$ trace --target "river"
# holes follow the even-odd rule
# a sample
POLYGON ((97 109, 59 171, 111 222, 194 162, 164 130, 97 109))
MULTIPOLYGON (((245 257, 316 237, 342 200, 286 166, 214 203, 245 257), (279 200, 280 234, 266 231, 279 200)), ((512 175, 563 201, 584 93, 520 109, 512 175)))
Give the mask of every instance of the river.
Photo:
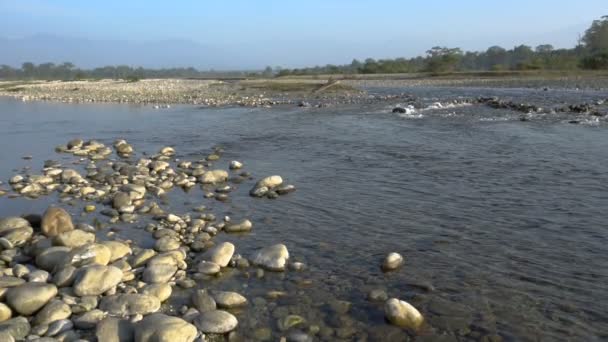
MULTIPOLYGON (((240 160, 256 178, 278 173, 298 190, 275 200, 251 198, 247 194, 254 181, 242 183, 226 203, 204 198, 199 187, 188 193, 174 189, 162 207, 183 215, 202 203, 219 217, 251 218, 255 229, 248 235, 219 235, 217 241, 232 241, 241 255, 250 256, 257 248, 285 242, 293 259, 306 263, 307 270, 256 278, 254 271, 230 274, 200 287, 236 290, 250 299, 250 305, 237 315, 243 336, 254 340, 256 328, 269 327, 277 340, 281 336, 275 320, 289 313, 304 316, 307 327, 317 326, 319 339, 387 341, 420 340, 564 340, 599 341, 608 337, 608 125, 599 119, 583 119, 576 126, 566 114, 545 115, 519 121, 521 114, 474 105, 451 108, 422 110, 410 115, 390 113, 396 103, 334 108, 206 108, 179 106, 158 110, 148 106, 93 104, 25 103, 4 98, 0 103, 0 180, 5 182, 26 166, 39 173, 44 159, 73 160, 72 156, 55 154, 54 147, 76 137, 99 140, 109 146, 116 138, 126 138, 138 152, 156 153, 162 146, 173 146, 181 160, 200 160, 217 145, 226 150, 217 165, 226 169, 230 160, 240 160), (385 323, 382 304, 366 300, 371 289, 384 289, 389 296, 409 301, 425 315, 426 325, 415 335, 385 323), (401 253, 406 261, 400 270, 384 274, 379 267, 382 257, 392 251, 401 253), (287 290, 288 296, 273 302, 263 296, 269 290, 287 290)), ((594 92, 524 90, 520 89, 425 88, 405 90, 429 103, 462 97, 493 95, 546 105, 597 100, 602 94, 594 92)), ((0 216, 42 213, 49 203, 57 203, 56 195, 35 200, 0 197, 0 216)), ((123 225, 118 235, 146 240, 140 224, 123 225)), ((90 222, 93 216, 81 216, 83 202, 68 208, 77 221, 90 222)))

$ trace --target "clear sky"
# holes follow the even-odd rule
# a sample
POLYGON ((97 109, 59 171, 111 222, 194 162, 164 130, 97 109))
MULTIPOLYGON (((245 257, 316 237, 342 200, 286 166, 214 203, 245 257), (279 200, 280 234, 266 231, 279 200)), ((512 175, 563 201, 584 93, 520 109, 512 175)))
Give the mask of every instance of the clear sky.
MULTIPOLYGON (((558 47, 570 47, 575 45, 577 37, 592 21, 608 13, 607 0, 521 0, 499 1, 465 0, 399 0, 306 0, 302 1, 254 0, 213 1, 209 0, 158 1, 150 0, 108 0, 98 1, 64 0, 49 1, 37 0, 0 0, 0 37, 17 38, 39 34, 86 38, 94 40, 127 40, 136 42, 166 40, 186 40, 233 53, 252 53, 252 63, 289 66, 334 63, 347 63, 353 58, 415 56, 436 45, 462 48, 466 50, 481 50, 495 44, 508 48, 521 43, 532 45, 548 43, 558 47)), ((244 65, 248 63, 245 55, 242 59, 244 65)))

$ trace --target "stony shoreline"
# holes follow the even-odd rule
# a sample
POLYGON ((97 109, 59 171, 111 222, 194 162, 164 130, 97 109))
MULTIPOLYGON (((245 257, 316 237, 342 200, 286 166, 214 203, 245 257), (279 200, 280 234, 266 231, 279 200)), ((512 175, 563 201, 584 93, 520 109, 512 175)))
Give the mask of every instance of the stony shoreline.
POLYGON ((335 86, 326 87, 332 82, 311 78, 242 80, 237 81, 172 79, 148 79, 132 82, 120 80, 54 81, 8 81, 0 82, 0 96, 18 99, 25 102, 32 101, 46 101, 66 103, 117 103, 143 105, 150 105, 157 109, 166 108, 176 104, 196 105, 206 107, 240 106, 247 107, 270 107, 284 105, 307 107, 332 107, 341 105, 382 103, 390 100, 408 99, 409 95, 401 93, 396 89, 422 87, 471 87, 551 89, 590 90, 599 91, 608 89, 608 77, 586 77, 557 77, 545 78, 541 77, 499 78, 477 77, 469 78, 431 77, 395 79, 342 79, 335 82, 335 86), (393 93, 371 94, 363 89, 393 88, 397 90, 393 93))
MULTIPOLYGON (((236 186, 255 179, 244 168, 244 163, 232 160, 225 169, 217 167, 223 151, 218 147, 203 160, 178 160, 173 147, 165 147, 153 156, 135 158, 138 152, 126 141, 118 138, 110 148, 99 142, 76 139, 56 148, 56 152, 74 155, 80 167, 70 168, 57 161, 47 160, 39 175, 31 171, 11 177, 9 197, 26 197, 34 199, 57 194, 60 199, 42 214, 32 213, 0 219, 0 340, 81 341, 220 341, 271 340, 273 330, 264 326, 252 333, 238 330, 241 309, 261 299, 250 299, 235 291, 209 290, 205 284, 234 272, 248 276, 252 271, 259 280, 267 273, 306 272, 307 266, 289 253, 287 246, 280 241, 260 249, 248 256, 241 255, 234 243, 213 241, 220 234, 247 234, 256 226, 247 218, 236 220, 218 217, 203 206, 194 207, 191 212, 182 215, 163 210, 157 202, 176 187, 186 189, 198 186, 205 191, 205 197, 222 202, 228 200, 236 186), (146 248, 137 241, 120 239, 111 228, 120 223, 150 234, 155 240, 153 248, 146 248), (66 203, 77 203, 84 208, 80 218, 64 209, 66 203), (169 304, 176 295, 182 298, 180 307, 176 308, 169 304), (136 222, 147 222, 146 226, 136 226, 136 222)), ((411 331, 419 329, 424 323, 423 315, 410 304, 397 298, 389 298, 383 290, 371 291, 369 301, 385 301, 384 314, 393 325, 411 331)), ((312 341, 315 335, 328 333, 320 327, 308 324, 302 316, 287 313, 277 317, 277 326, 282 335, 281 341, 312 341)), ((286 183, 280 175, 259 178, 248 194, 261 201, 275 199, 296 191, 295 186, 286 183)), ((390 253, 380 264, 386 273, 399 269, 405 261, 398 253, 390 253)), ((280 291, 268 291, 268 298, 281 298, 290 294, 280 291)), ((348 336, 357 332, 351 329, 342 333, 348 336)))

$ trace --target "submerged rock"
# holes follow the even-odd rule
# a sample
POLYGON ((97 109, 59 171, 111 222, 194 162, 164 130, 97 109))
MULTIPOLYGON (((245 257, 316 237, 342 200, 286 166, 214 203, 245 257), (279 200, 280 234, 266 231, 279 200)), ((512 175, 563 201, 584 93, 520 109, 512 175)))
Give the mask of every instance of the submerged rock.
POLYGON ((225 231, 229 233, 238 233, 247 232, 251 231, 253 225, 251 221, 247 219, 246 219, 238 223, 231 223, 227 224, 224 228, 225 231))

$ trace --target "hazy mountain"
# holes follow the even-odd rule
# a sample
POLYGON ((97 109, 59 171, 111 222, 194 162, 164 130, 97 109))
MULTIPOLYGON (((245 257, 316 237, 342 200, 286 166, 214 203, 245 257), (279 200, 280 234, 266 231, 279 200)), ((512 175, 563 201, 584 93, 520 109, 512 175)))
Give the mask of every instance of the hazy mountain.
POLYGON ((191 66, 202 69, 214 68, 219 69, 239 69, 250 66, 259 66, 253 61, 240 59, 239 55, 218 47, 206 46, 189 40, 172 40, 137 42, 121 40, 92 40, 81 38, 72 38, 49 35, 37 35, 18 39, 0 38, 0 45, 3 51, 0 55, 0 64, 19 66, 26 61, 32 62, 37 64, 47 62, 59 63, 69 61, 80 67, 87 68, 109 65, 125 65, 149 67, 187 67, 191 66))

